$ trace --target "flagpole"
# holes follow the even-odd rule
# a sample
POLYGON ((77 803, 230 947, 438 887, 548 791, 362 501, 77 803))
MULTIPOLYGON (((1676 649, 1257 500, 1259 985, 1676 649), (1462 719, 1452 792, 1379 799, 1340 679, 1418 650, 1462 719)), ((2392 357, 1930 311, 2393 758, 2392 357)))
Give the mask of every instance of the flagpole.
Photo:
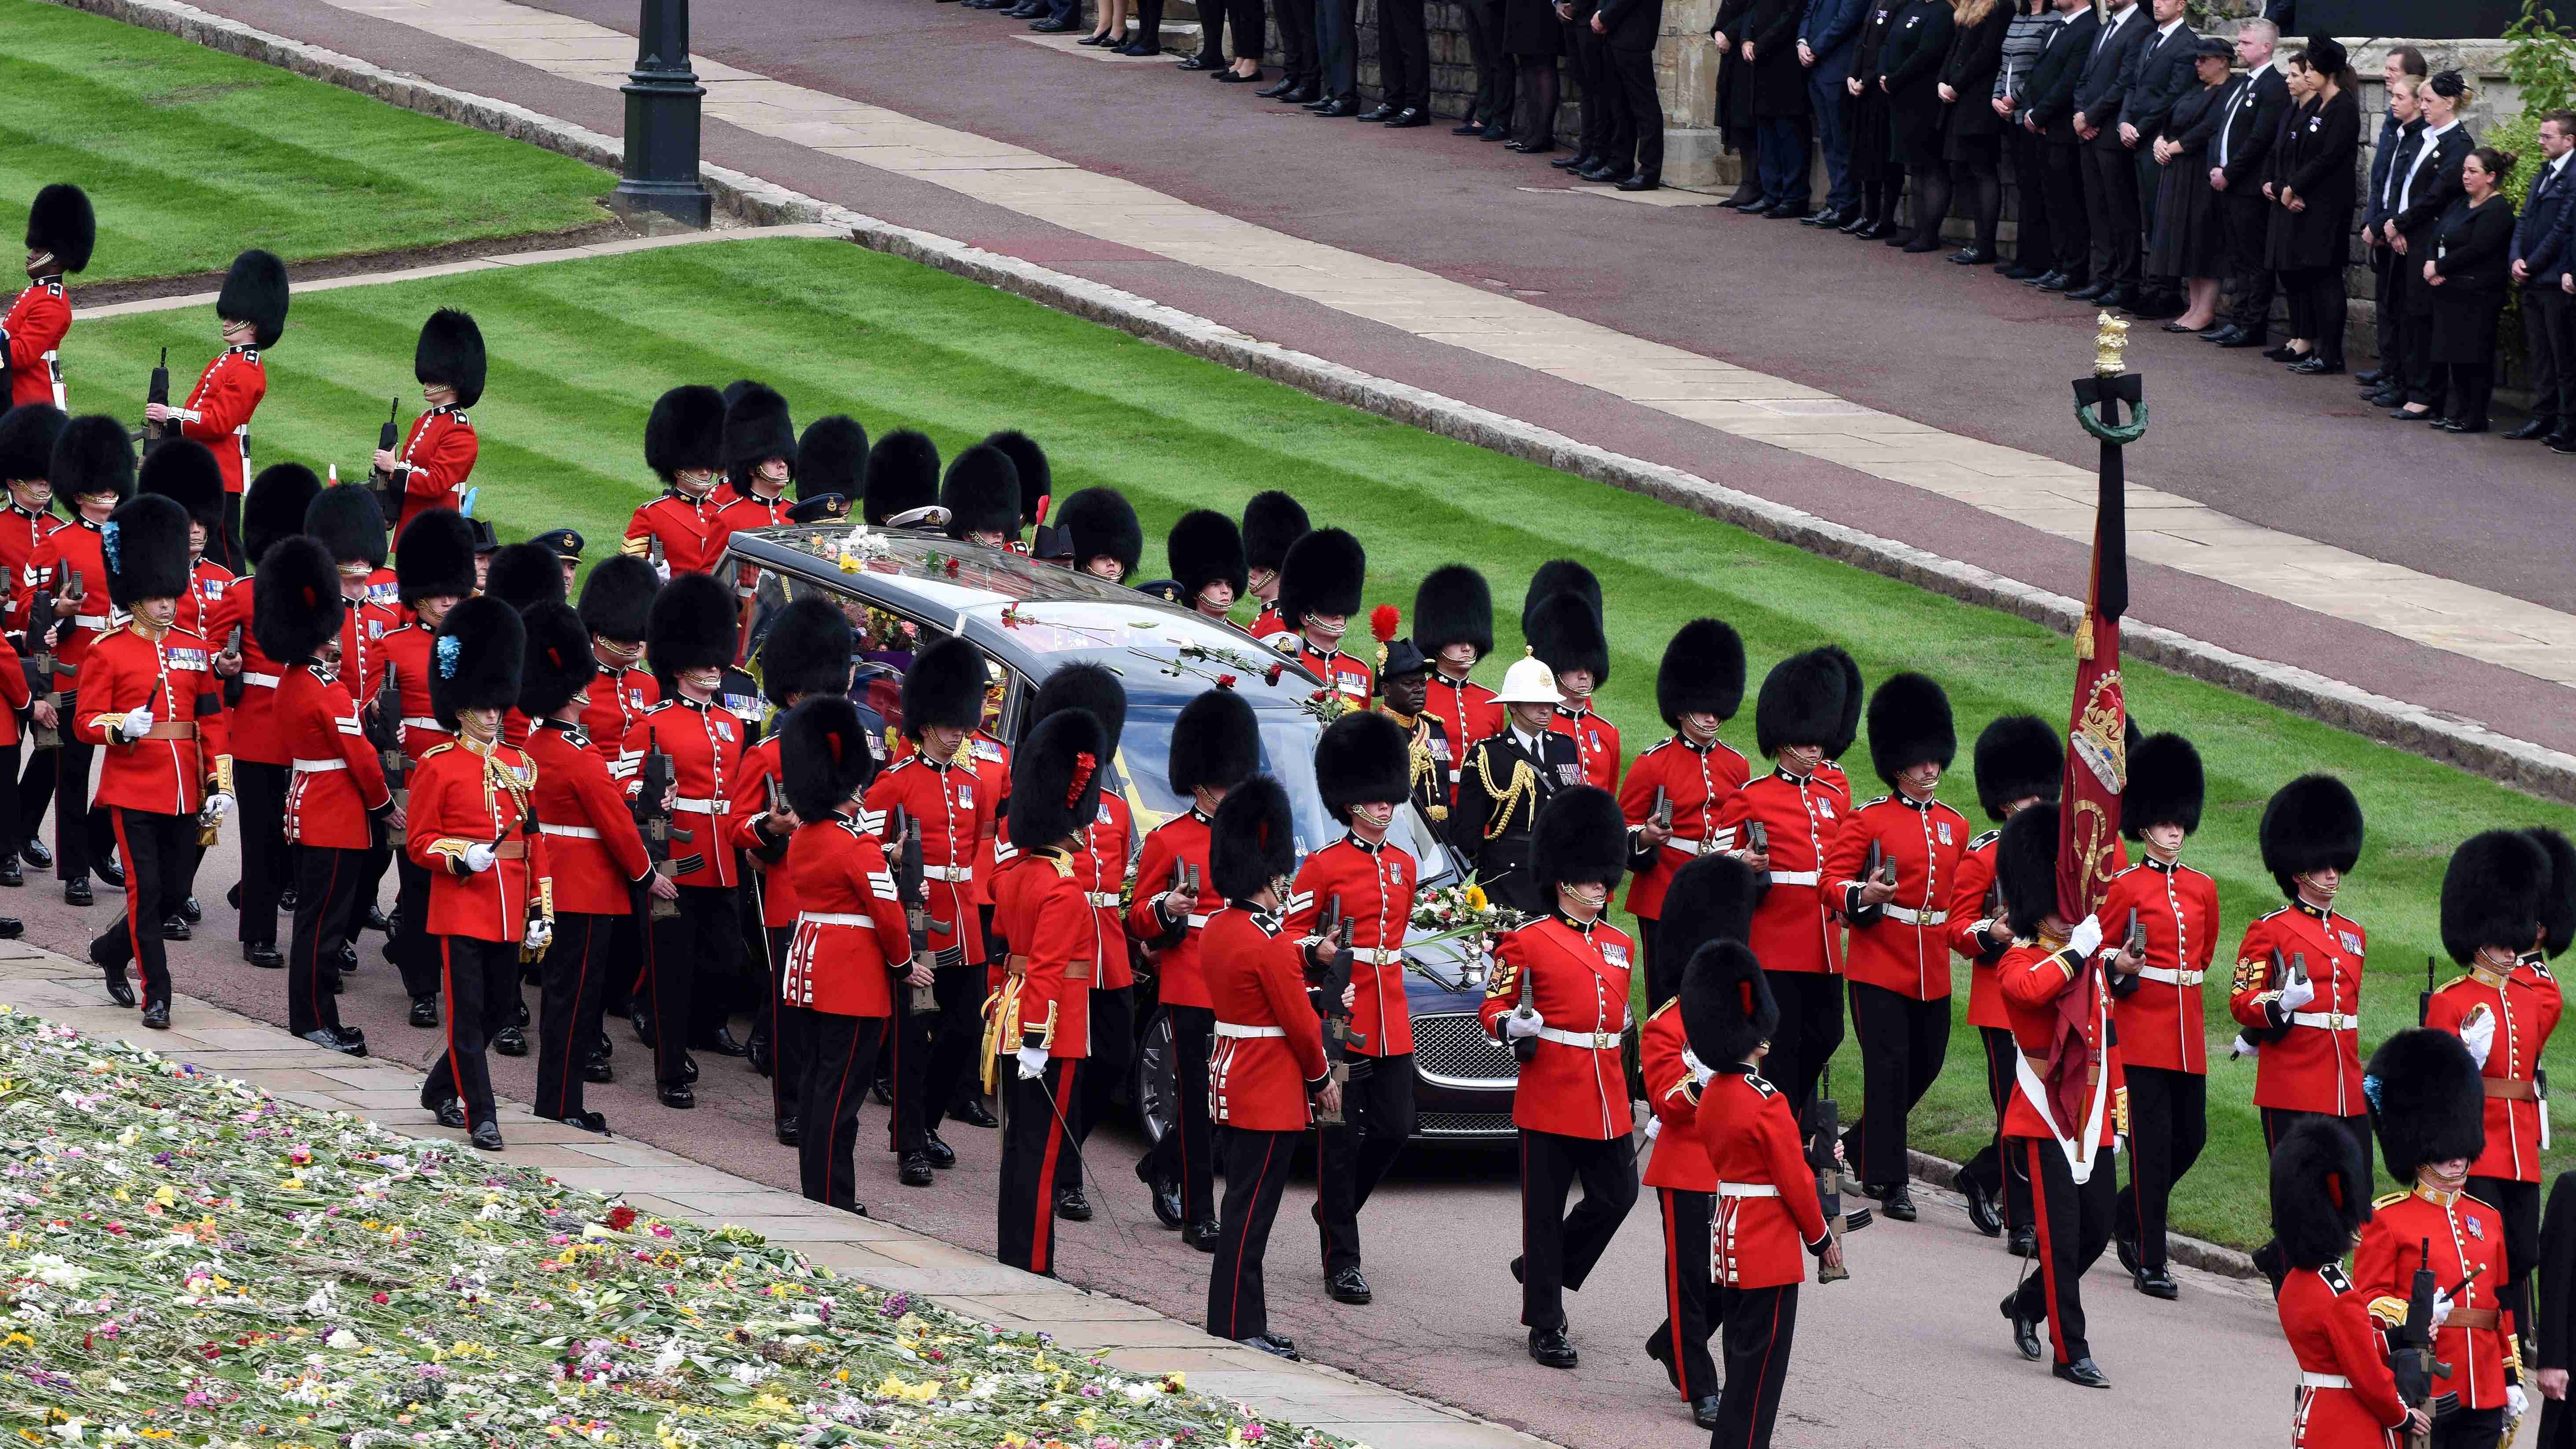
POLYGON ((2076 673, 2069 718, 2059 845, 2057 894, 2061 917, 2071 924, 2097 912, 2119 860, 2120 795, 2126 783, 2126 712, 2118 630, 2128 602, 2124 448, 2142 438, 2148 419, 2141 377, 2124 369, 2127 323, 2105 312, 2099 314, 2093 372, 2073 382, 2076 419, 2099 443, 2096 535, 2086 608, 2075 635, 2076 673), (2123 422, 2124 404, 2134 416, 2123 422))

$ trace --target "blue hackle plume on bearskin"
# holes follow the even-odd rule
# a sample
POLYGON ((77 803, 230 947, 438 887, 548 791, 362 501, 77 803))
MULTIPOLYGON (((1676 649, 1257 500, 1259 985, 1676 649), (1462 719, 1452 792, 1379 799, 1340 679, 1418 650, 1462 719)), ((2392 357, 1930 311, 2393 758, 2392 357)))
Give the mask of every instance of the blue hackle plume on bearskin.
POLYGON ((437 668, 441 677, 451 679, 455 677, 461 650, 461 641, 452 635, 437 639, 434 650, 437 668))
POLYGON ((121 566, 119 537, 120 526, 112 520, 101 525, 101 546, 106 563, 111 571, 119 571, 121 566))

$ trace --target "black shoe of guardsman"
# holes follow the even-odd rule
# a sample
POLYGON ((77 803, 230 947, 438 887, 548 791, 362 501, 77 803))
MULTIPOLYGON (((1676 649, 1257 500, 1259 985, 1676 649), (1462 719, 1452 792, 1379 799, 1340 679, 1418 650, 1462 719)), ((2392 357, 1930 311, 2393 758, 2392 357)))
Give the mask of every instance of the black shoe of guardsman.
POLYGON ((774 1134, 780 1145, 797 1146, 800 1139, 800 1123, 798 1118, 792 1116, 777 1120, 774 1124, 774 1134))
POLYGON ((192 924, 203 920, 203 907, 196 897, 190 896, 184 899, 180 907, 180 914, 192 924))
POLYGON ((1152 1159, 1148 1157, 1139 1161, 1135 1169, 1136 1177, 1149 1188, 1149 1200, 1158 1222, 1167 1229, 1178 1229, 1184 1225, 1184 1207, 1179 1183, 1156 1171, 1152 1159))
POLYGON ((136 1004, 137 998, 127 977, 127 968, 122 964, 114 964, 100 960, 93 952, 92 960, 101 967, 106 990, 111 1000, 123 1007, 132 1007, 136 1004))
POLYGON ((440 1103, 434 1109, 434 1119, 439 1126, 463 1130, 467 1125, 465 1113, 460 1101, 451 1099, 440 1103))
POLYGON ((1884 1214, 1892 1220, 1910 1222, 1917 1221, 1918 1211, 1911 1197, 1908 1185, 1901 1181, 1885 1186, 1877 1196, 1884 1214))
POLYGON ((122 863, 111 860, 99 864, 93 867, 97 876, 110 887, 121 890, 126 885, 126 874, 122 863))
POLYGON ((903 1186, 924 1187, 932 1183, 935 1173, 928 1155, 916 1151, 904 1153, 899 1160, 899 1180, 903 1186))
POLYGON ((182 916, 175 913, 164 919, 161 925, 161 935, 165 941, 185 942, 192 938, 192 929, 188 921, 182 916))
POLYGON ((523 1057, 528 1054, 529 1046, 523 1029, 515 1024, 502 1028, 494 1034, 491 1045, 492 1050, 498 1054, 511 1057, 523 1057))
POLYGON ((2053 1365, 2052 1372, 2055 1377, 2087 1388, 2108 1389, 2113 1386, 2108 1377, 2088 1356, 2071 1362, 2053 1365))
POLYGON ((2172 1301, 2178 1298, 2179 1286, 2166 1270, 2159 1268, 2138 1273, 2135 1278, 2135 1285, 2141 1294, 2166 1301, 2172 1301))
POLYGON ((281 953, 270 942, 253 942, 242 945, 242 958, 249 964, 262 969, 282 969, 285 964, 281 953))
POLYGON ((577 1115, 564 1117, 559 1119, 563 1124, 604 1136, 611 1135, 603 1114, 595 1111, 586 1111, 577 1115))
POLYGON ((1056 1194, 1055 1207, 1056 1215, 1074 1221, 1089 1221, 1093 1216, 1093 1210, 1080 1186, 1061 1190, 1056 1194))
POLYGON ((1967 1213, 1974 1228, 1983 1235, 1991 1238, 2001 1235, 2003 1225, 1993 1197, 1978 1183, 1961 1174, 1956 1184, 1965 1199, 1967 1213))
POLYGON ((470 1144, 476 1149, 489 1152, 501 1152, 505 1145, 497 1121, 487 1120, 474 1124, 469 1135, 470 1144))
POLYGON ((1674 1363, 1671 1346, 1666 1333, 1658 1332, 1649 1335, 1645 1342, 1645 1352, 1649 1359, 1657 1363, 1663 1368, 1672 1387, 1677 1390, 1682 1387, 1680 1375, 1674 1363))
POLYGON ((90 881, 84 877, 67 882, 64 887, 64 899, 66 904, 77 907, 87 907, 94 904, 94 896, 90 881))
POLYGON ((141 1021, 145 1027, 156 1030, 166 1030, 170 1025, 170 1009, 167 1002, 155 1002, 145 1008, 142 1014, 141 1021))
POLYGON ((1331 1275, 1328 1281, 1328 1293, 1335 1301, 1352 1305, 1368 1305, 1373 1297, 1369 1284, 1360 1270, 1354 1266, 1331 1275))
POLYGON ((2035 1229, 2028 1225, 2016 1225, 2009 1230, 2007 1242, 2008 1252, 2015 1257, 2027 1258, 2036 1257, 2036 1246, 2035 1229))
POLYGON ((17 854, 27 865, 40 869, 50 868, 54 862, 50 849, 38 840, 31 838, 19 844, 17 854))
POLYGON ((2044 1355, 2036 1320, 2022 1315, 2017 1306, 2018 1293, 2006 1296, 2000 1303, 2000 1311, 2011 1325, 2016 1345, 2022 1356, 2031 1361, 2037 1361, 2044 1355))
POLYGON ((1716 1394, 1702 1396, 1693 1402, 1692 1411, 1695 1424, 1702 1429, 1713 1431, 1719 1426, 1721 1398, 1716 1394))
POLYGON ((351 1029, 336 1029, 323 1027, 301 1035, 303 1039, 324 1049, 355 1057, 364 1057, 369 1054, 363 1036, 351 1029))
POLYGON ((408 1024, 416 1028, 436 1028, 440 1023, 439 998, 434 994, 426 994, 412 998, 408 1015, 408 1024))
POLYGON ((585 1081, 591 1083, 607 1083, 612 1081, 614 1076, 611 1055, 605 1048, 604 1040, 600 1045, 601 1049, 594 1052, 584 1063, 582 1073, 585 1081))
POLYGON ((1265 1334, 1238 1340, 1239 1345, 1290 1361, 1301 1361, 1301 1356, 1297 1353, 1293 1341, 1274 1334, 1265 1334))
POLYGON ((949 1119, 982 1129, 991 1130, 999 1128, 999 1121, 986 1106, 980 1096, 970 1095, 961 1100, 949 1114, 949 1119))
POLYGON ((1563 1326, 1530 1329, 1528 1344, 1530 1357, 1542 1366, 1570 1370, 1577 1366, 1578 1354, 1563 1326))
POLYGON ((657 1087, 657 1095, 663 1106, 678 1110, 690 1110, 696 1105, 693 1091, 686 1083, 674 1085, 661 1085, 657 1087))
POLYGON ((952 1169, 956 1163, 956 1153, 935 1131, 924 1131, 923 1152, 933 1167, 942 1170, 952 1169))
POLYGON ((1220 1223, 1211 1218, 1187 1225, 1182 1229, 1184 1245, 1201 1252, 1212 1254, 1216 1252, 1222 1237, 1222 1228, 1220 1223))

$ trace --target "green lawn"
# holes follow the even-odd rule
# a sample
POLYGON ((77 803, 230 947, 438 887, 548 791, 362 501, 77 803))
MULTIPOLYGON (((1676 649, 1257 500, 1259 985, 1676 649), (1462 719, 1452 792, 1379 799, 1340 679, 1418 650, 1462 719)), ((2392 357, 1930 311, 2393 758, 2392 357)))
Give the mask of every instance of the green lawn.
MULTIPOLYGON (((713 244, 601 260, 320 294, 298 304, 253 433, 256 460, 297 457, 359 475, 386 397, 408 389, 412 328, 435 305, 462 305, 476 313, 495 359, 481 406, 483 511, 517 533, 571 523, 603 545, 654 488, 639 456, 643 419, 654 395, 674 382, 759 377, 785 392, 800 424, 828 410, 853 413, 875 437, 898 425, 924 429, 950 454, 995 427, 1022 426, 1049 447, 1059 497, 1089 483, 1124 489, 1155 540, 1186 507, 1237 509, 1260 488, 1291 488, 1319 521, 1349 526, 1370 548, 1370 597, 1408 607, 1416 580, 1439 563, 1472 560, 1493 580, 1507 637, 1525 579, 1542 559, 1569 554, 1602 577, 1615 661, 1603 704, 1633 754, 1661 736, 1651 691, 1661 645, 1689 617, 1719 615, 1742 631, 1756 678, 1782 655, 1833 640, 1848 646, 1872 681, 1900 668, 1928 669, 1948 685, 1964 742, 1998 712, 2064 713, 2073 670, 2070 644, 2040 627, 1759 539, 1702 517, 1314 399, 925 268, 838 242, 774 240, 713 244)), ((2576 813, 2178 676, 2141 666, 2129 672, 2129 698, 2146 728, 2184 730, 2201 747, 2212 789, 2203 831, 2186 856, 2221 882, 2227 948, 2250 918, 2281 904, 2253 839, 2264 797, 2296 772, 2328 768, 2350 779, 2371 817, 2369 844, 2345 904, 2373 933, 2374 1033, 2411 1016, 2425 952, 2438 948, 2435 909, 2441 867, 2455 842, 2490 824, 2550 823, 2576 831, 2576 813)), ((2263 1166, 2247 1064, 2213 1070, 2210 1145, 2175 1207, 2179 1230, 2242 1243, 2264 1237, 2263 1166)), ((209 345, 211 316, 195 311, 121 318, 75 334, 73 395, 134 394, 159 345, 193 364, 209 345)), ((1918 1144, 1956 1156, 1984 1139, 1988 1117, 1975 1034, 1960 1024, 1947 1073, 1919 1118, 1918 1144)), ((1976 818, 1964 755, 1945 796, 1976 818)), ((1858 1110, 1858 1062, 1846 1059, 1839 1077, 1846 1112, 1858 1110)), ((2551 1051, 2562 1080, 2576 1081, 2576 1038, 2551 1051)), ((2188 430, 2169 427, 2142 447, 2186 447, 2188 430)), ((1750 707, 1727 736, 1751 751, 1750 707)), ((1162 572, 1159 541, 1148 548, 1148 577, 1162 572)), ((1862 794, 1878 793, 1857 750, 1862 794)))
POLYGON ((334 87, 155 32, 33 0, 0 0, 0 91, 13 102, 0 110, 0 226, 13 241, 23 233, 26 207, 43 184, 68 180, 88 190, 100 221, 97 252, 78 282, 116 281, 221 269, 242 247, 263 246, 289 261, 571 229, 606 218, 600 202, 615 182, 609 174, 557 154, 397 108, 334 87))

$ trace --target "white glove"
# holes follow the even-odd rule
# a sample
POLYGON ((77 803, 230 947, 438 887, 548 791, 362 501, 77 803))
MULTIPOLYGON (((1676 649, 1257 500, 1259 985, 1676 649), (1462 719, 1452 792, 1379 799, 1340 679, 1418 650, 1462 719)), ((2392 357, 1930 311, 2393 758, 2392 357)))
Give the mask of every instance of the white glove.
POLYGON ((1650 1144, 1657 1139, 1661 1129, 1661 1121, 1659 1117, 1648 1116, 1643 1132, 1643 1141, 1650 1144))
POLYGON ((461 858, 470 873, 480 873, 491 868, 497 858, 497 853, 492 845, 480 842, 470 843, 461 858))
POLYGON ((156 718, 150 709, 139 707, 126 713, 119 723, 119 733, 125 741, 130 742, 140 739, 151 729, 156 718))
POLYGON ((2432 1306, 2431 1315, 2433 1328, 2440 1328, 2446 1321, 2452 1310, 2452 1304, 2448 1293, 2437 1290, 2432 1306))
POLYGON ((2519 1421, 2528 1411, 2529 1403, 2528 1396, 2523 1388, 2519 1384, 2508 1386, 2506 1392, 2508 1415, 2510 1419, 2519 1421))
POLYGON ((1506 1040, 1536 1036, 1543 1028, 1545 1020, 1534 1011, 1523 1012, 1515 1011, 1502 1018, 1503 1031, 1506 1040))
POLYGON ((1043 1078, 1048 1059, 1048 1053, 1041 1048, 1023 1046, 1015 1052, 1019 1080, 1039 1080, 1043 1078))
POLYGON ((2088 961, 2098 953, 2104 938, 2098 917, 2089 915, 2071 931, 2068 941, 2069 948, 2079 957, 2088 961))
POLYGON ((2495 1017, 2481 1007, 2459 1030, 2460 1039, 2475 1062, 2483 1068, 2491 1052, 2495 1031, 2495 1017))
POLYGON ((654 566, 659 580, 664 583, 669 583, 671 576, 671 571, 669 563, 665 562, 654 566))
POLYGON ((2288 981, 2283 987, 2279 1000, 2281 1010, 2285 1013, 2296 1011, 2309 1005, 2315 999, 2315 991, 2312 981, 2302 975, 2288 981))
POLYGON ((2259 1056, 2259 1046, 2240 1035, 2231 1042, 2230 1057, 2243 1058, 2254 1058, 2259 1056))
POLYGON ((551 943, 551 927, 546 922, 539 920, 530 923, 522 943, 524 949, 531 951, 541 951, 551 943))
POLYGON ((205 820, 209 823, 217 822, 225 818, 235 806, 235 799, 230 793, 216 792, 207 796, 202 807, 205 820))

